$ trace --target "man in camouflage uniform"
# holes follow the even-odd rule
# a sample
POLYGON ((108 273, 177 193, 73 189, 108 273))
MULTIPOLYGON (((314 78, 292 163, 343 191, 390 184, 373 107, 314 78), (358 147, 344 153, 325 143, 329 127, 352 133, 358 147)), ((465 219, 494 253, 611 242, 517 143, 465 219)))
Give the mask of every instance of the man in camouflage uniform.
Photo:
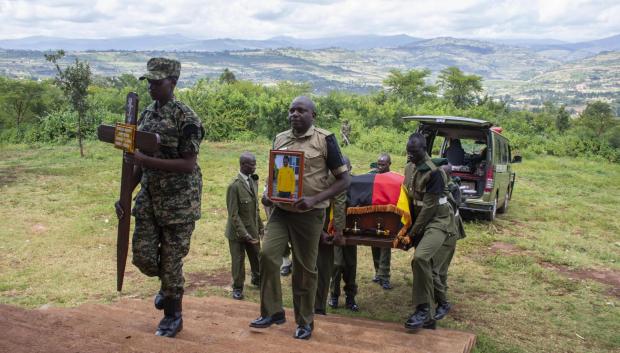
POLYGON ((227 188, 226 200, 228 215, 225 234, 228 239, 231 258, 231 271, 233 279, 233 299, 242 300, 245 277, 245 254, 247 253, 251 270, 251 284, 259 286, 259 264, 258 255, 260 250, 259 239, 263 233, 263 225, 260 215, 257 194, 258 186, 257 182, 258 176, 254 174, 256 167, 256 159, 253 154, 246 152, 239 157, 240 171, 227 188))
MULTIPOLYGON (((390 282, 391 254, 391 248, 374 247, 371 247, 373 260, 373 264, 375 271, 375 275, 372 280, 372 281, 381 285, 383 289, 389 290, 393 288, 390 282)), ((378 158, 376 165, 376 173, 379 174, 390 172, 391 158, 388 153, 382 153, 378 158)))
POLYGON ((425 138, 420 132, 411 135, 407 144, 407 150, 409 161, 405 169, 404 183, 410 204, 413 206, 415 221, 409 234, 414 238, 415 253, 411 264, 413 273, 413 304, 416 310, 405 323, 405 328, 414 330, 422 327, 429 328, 435 328, 434 311, 435 302, 433 276, 433 260, 444 244, 451 241, 457 233, 453 210, 447 199, 447 175, 431 161, 426 151, 427 147, 425 138))
MULTIPOLYGON (((164 317, 159 324, 155 335, 173 337, 183 328, 182 311, 182 302, 184 282, 182 267, 184 258, 189 250, 191 237, 195 224, 201 215, 202 174, 196 160, 204 133, 201 122, 192 109, 174 97, 174 89, 180 74, 180 61, 163 58, 151 58, 147 64, 147 72, 139 80, 147 79, 149 93, 154 101, 141 113, 137 130, 158 133, 161 139, 159 151, 148 154, 137 151, 128 160, 134 164, 132 190, 140 182, 141 188, 136 198, 132 213, 135 217, 135 227, 132 242, 133 264, 148 276, 158 276, 161 281, 161 289, 155 299, 155 308, 164 310, 164 317)), ((117 202, 117 215, 124 217, 124 211, 117 202)))
MULTIPOLYGON (((347 198, 346 191, 339 194, 331 200, 331 205, 326 210, 324 226, 319 244, 317 263, 318 279, 314 310, 315 314, 326 315, 326 305, 334 264, 334 252, 335 244, 342 244, 344 240, 342 233, 346 225, 346 202, 347 198), (329 233, 330 213, 332 218, 334 235, 329 233)), ((350 163, 347 157, 342 156, 349 171, 350 163)))
POLYGON ((251 327, 264 328, 285 322, 279 270, 285 248, 290 241, 293 256, 292 283, 294 309, 297 326, 294 337, 300 339, 309 339, 313 329, 313 314, 317 283, 317 253, 326 209, 329 205, 329 200, 346 190, 351 181, 336 139, 332 133, 314 126, 316 111, 314 103, 308 98, 302 96, 294 99, 289 108, 288 118, 291 129, 276 135, 273 144, 273 150, 304 151, 304 165, 302 197, 294 203, 275 203, 275 207, 266 226, 264 241, 260 254, 261 308, 260 317, 250 323, 251 327), (330 183, 330 173, 335 177, 335 181, 330 183))

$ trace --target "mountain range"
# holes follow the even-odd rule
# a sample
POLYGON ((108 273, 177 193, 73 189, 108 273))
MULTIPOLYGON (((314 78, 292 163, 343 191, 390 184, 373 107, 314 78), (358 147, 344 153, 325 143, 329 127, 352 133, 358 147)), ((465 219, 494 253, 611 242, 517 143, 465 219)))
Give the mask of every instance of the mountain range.
POLYGON ((455 65, 465 72, 482 76, 486 93, 506 100, 517 106, 530 108, 541 105, 543 100, 550 100, 580 110, 589 99, 602 99, 620 106, 620 35, 587 42, 570 43, 549 39, 523 40, 484 40, 443 37, 428 39, 416 38, 404 35, 388 36, 349 36, 313 39, 301 39, 289 37, 277 37, 266 40, 249 40, 227 39, 197 40, 177 35, 164 36, 148 36, 93 40, 79 40, 42 37, 32 37, 20 40, 0 40, 0 59, 0 75, 18 78, 40 79, 55 76, 53 68, 43 57, 48 48, 62 48, 68 52, 62 63, 69 63, 78 58, 89 62, 94 73, 101 76, 116 76, 126 73, 137 75, 142 73, 148 58, 155 56, 175 57, 182 62, 183 68, 180 86, 187 86, 204 77, 217 77, 227 67, 239 78, 265 84, 273 84, 279 81, 309 82, 317 93, 339 90, 363 93, 378 89, 391 70, 430 69, 432 82, 442 68, 455 65))

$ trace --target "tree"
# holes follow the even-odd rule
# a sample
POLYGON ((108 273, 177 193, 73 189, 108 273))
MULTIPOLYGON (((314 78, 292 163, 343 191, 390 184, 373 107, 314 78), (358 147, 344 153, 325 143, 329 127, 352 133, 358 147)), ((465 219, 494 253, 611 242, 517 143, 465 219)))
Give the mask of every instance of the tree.
POLYGON ((478 95, 482 90, 482 77, 475 75, 466 75, 458 67, 447 67, 440 72, 437 82, 443 93, 443 97, 453 102, 454 106, 458 108, 466 108, 475 104, 478 99, 478 95))
POLYGON ((436 91, 436 87, 426 83, 426 78, 430 75, 431 71, 427 69, 419 70, 409 70, 403 74, 400 70, 392 69, 387 77, 383 82, 389 92, 405 100, 411 104, 418 102, 426 98, 434 95, 436 91))
POLYGON ((614 117, 611 108, 610 104, 600 101, 595 101, 587 104, 586 108, 580 115, 577 122, 584 127, 597 138, 601 137, 608 130, 615 125, 614 117))
POLYGON ((219 77, 219 81, 220 83, 231 84, 237 82, 236 78, 233 72, 231 71, 227 68, 225 68, 221 75, 219 77))
POLYGON ((561 134, 570 128, 570 116, 568 112, 566 110, 564 105, 562 105, 557 112, 556 115, 555 125, 557 129, 561 134))
POLYGON ((76 57, 74 64, 62 70, 57 62, 66 54, 62 49, 53 54, 45 54, 46 60, 54 64, 57 71, 57 75, 55 79, 55 84, 61 88, 70 102, 73 108, 77 113, 78 117, 77 126, 77 133, 80 150, 80 156, 84 157, 83 146, 82 123, 88 110, 88 87, 92 78, 92 74, 88 63, 79 61, 76 57))
POLYGON ((33 81, 25 80, 6 80, 6 84, 2 85, 3 96, 0 99, 4 108, 6 113, 11 114, 19 137, 22 132, 21 125, 28 120, 35 117, 35 111, 40 101, 45 89, 42 84, 33 81))

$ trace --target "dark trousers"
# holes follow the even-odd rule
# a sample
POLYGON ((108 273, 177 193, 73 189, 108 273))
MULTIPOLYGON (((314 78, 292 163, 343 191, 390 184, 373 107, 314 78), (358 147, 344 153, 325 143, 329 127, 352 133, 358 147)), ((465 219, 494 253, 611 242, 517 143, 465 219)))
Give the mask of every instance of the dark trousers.
POLYGON ((326 306, 332 272, 334 261, 334 245, 319 244, 317 262, 318 278, 316 295, 314 308, 319 310, 326 311, 326 306))
POLYGON ((243 290, 245 279, 245 256, 247 253, 248 260, 249 260, 252 278, 258 278, 259 274, 259 254, 260 248, 259 244, 253 244, 229 239, 229 248, 231 256, 231 272, 233 281, 232 288, 235 289, 243 290))
POLYGON ((313 322, 313 316, 317 284, 317 262, 318 246, 325 213, 325 209, 316 209, 302 213, 289 212, 276 207, 270 217, 266 227, 266 231, 259 257, 260 266, 261 294, 261 316, 271 316, 279 312, 283 312, 281 283, 280 278, 280 267, 282 263, 282 256, 288 244, 291 245, 293 263, 292 278, 293 301, 295 316, 295 320, 298 325, 306 325, 313 322))
POLYGON ((332 273, 331 292, 331 296, 335 297, 339 297, 341 292, 340 285, 342 279, 344 282, 344 292, 347 297, 354 297, 357 293, 356 273, 357 265, 357 246, 334 246, 334 265, 332 273))

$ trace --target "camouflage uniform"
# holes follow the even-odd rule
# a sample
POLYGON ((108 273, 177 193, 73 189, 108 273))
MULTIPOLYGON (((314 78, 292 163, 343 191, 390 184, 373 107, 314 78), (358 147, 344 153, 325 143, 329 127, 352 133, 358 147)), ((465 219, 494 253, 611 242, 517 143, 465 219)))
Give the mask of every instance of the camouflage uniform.
MULTIPOLYGON (((201 216, 202 175, 197 163, 192 173, 177 173, 143 167, 141 188, 136 198, 132 213, 137 219, 132 241, 133 264, 148 276, 160 276, 161 288, 164 296, 172 296, 183 292, 184 280, 182 269, 183 264, 182 260, 189 251, 191 235, 194 229, 195 223, 201 216)), ((204 132, 200 120, 188 106, 173 98, 160 108, 155 101, 143 111, 138 122, 138 130, 160 134, 160 150, 149 155, 156 158, 167 159, 182 158, 181 154, 186 152, 198 154, 200 145, 204 132)))

